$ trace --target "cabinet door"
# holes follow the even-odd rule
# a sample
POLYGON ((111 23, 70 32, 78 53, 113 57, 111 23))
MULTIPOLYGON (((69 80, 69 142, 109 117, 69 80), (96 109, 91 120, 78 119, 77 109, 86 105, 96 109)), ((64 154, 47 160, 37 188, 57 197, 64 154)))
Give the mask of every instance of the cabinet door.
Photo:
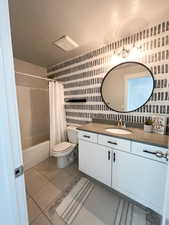
POLYGON ((163 196, 165 184, 166 168, 166 164, 152 160, 127 153, 119 151, 114 151, 115 157, 113 161, 112 172, 112 187, 122 193, 133 199, 150 208, 151 208, 159 213, 162 213, 163 196))
POLYGON ((80 170, 85 173, 99 181, 109 186, 111 186, 111 154, 110 149, 107 148, 103 146, 90 142, 85 141, 80 139, 79 142, 79 170, 80 170))

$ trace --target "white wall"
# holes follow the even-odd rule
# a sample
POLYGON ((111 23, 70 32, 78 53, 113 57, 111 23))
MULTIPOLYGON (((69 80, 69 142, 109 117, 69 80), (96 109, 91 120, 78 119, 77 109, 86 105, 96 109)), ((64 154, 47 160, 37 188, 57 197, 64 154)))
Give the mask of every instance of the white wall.
MULTIPOLYGON (((17 95, 18 99, 18 103, 20 123, 22 143, 22 149, 25 149, 34 145, 40 143, 44 141, 49 140, 49 104, 48 85, 47 81, 30 78, 20 75, 16 75, 17 95)), ((46 68, 41 67, 15 58, 14 61, 15 67, 15 71, 23 72, 32 74, 40 76, 46 74, 46 68)))

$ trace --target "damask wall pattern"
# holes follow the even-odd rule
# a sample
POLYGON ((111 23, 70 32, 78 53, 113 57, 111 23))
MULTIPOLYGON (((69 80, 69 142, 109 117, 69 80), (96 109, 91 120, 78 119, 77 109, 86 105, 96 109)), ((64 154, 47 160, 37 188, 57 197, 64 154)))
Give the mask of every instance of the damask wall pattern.
POLYGON ((116 120, 121 118, 126 121, 141 124, 148 118, 150 118, 155 115, 163 115, 169 118, 169 21, 165 21, 165 22, 158 24, 122 39, 115 42, 112 42, 74 58, 59 64, 48 67, 48 77, 54 77, 59 81, 63 82, 65 91, 64 90, 65 98, 75 98, 84 97, 88 100, 84 103, 65 103, 66 117, 68 123, 75 123, 82 124, 90 121, 93 119, 116 120), (134 112, 128 113, 118 113, 107 108, 102 100, 100 91, 101 83, 108 70, 113 66, 112 55, 124 46, 128 49, 132 49, 133 45, 141 47, 141 58, 133 60, 143 63, 150 68, 153 73, 155 80, 155 89, 151 98, 146 105, 134 112))

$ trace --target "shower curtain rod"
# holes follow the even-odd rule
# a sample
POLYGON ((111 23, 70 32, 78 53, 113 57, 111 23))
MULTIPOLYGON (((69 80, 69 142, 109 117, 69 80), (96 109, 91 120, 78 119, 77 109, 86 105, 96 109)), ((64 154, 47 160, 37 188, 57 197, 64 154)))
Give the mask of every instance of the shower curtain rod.
POLYGON ((25 73, 17 71, 15 71, 16 74, 30 77, 37 79, 40 79, 48 81, 56 81, 53 79, 48 79, 50 78, 41 77, 36 75, 28 74, 30 73, 25 73))

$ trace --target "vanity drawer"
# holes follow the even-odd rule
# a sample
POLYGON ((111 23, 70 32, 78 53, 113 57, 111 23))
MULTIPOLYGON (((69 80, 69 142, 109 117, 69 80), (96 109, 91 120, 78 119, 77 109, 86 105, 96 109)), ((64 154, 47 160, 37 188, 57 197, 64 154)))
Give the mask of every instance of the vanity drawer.
POLYGON ((131 145, 131 141, 118 138, 102 135, 98 135, 98 144, 104 145, 112 148, 117 149, 128 152, 132 151, 130 149, 131 145))
POLYGON ((79 139, 85 140, 90 142, 97 143, 98 135, 95 133, 88 132, 84 131, 78 131, 78 135, 79 139))
POLYGON ((154 160, 162 162, 166 162, 166 159, 164 158, 160 158, 153 154, 150 154, 159 151, 164 153, 168 151, 166 150, 168 149, 164 148, 151 145, 149 145, 137 142, 132 142, 131 152, 138 155, 154 160))

